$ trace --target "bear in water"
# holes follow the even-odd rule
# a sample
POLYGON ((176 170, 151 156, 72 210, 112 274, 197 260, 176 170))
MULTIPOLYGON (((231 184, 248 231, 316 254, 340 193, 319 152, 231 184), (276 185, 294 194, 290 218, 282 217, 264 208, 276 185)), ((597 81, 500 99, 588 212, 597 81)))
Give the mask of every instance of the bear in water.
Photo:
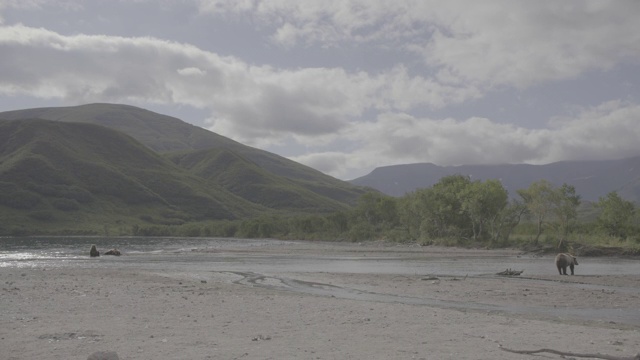
POLYGON ((119 256, 121 255, 121 252, 117 249, 114 248, 104 253, 104 255, 108 255, 119 256))
POLYGON ((97 249, 95 244, 91 246, 90 252, 90 256, 93 257, 99 257, 100 255, 99 251, 97 249))
POLYGON ((571 275, 574 275, 574 266, 578 266, 577 258, 569 254, 561 253, 556 256, 555 261, 556 266, 561 276, 562 275, 567 275, 566 267, 569 267, 571 271, 571 275))

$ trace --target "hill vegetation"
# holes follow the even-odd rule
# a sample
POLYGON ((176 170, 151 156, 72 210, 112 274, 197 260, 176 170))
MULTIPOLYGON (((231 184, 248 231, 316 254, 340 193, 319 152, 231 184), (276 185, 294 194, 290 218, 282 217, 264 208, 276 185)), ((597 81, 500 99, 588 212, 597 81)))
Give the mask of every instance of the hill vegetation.
MULTIPOLYGON (((94 104, 71 108, 33 109, 0 114, 0 136, 0 235, 80 234, 99 235, 259 237, 361 241, 376 239, 425 244, 492 247, 517 246, 587 253, 595 245, 623 249, 619 253, 640 253, 640 220, 634 204, 627 196, 637 193, 638 178, 626 179, 627 174, 634 174, 635 159, 589 166, 584 172, 574 164, 553 165, 550 180, 540 178, 529 165, 510 177, 530 179, 526 186, 508 189, 500 167, 493 178, 485 167, 474 168, 473 176, 462 173, 440 176, 434 183, 395 197, 337 180, 317 171, 270 153, 249 147, 172 118, 129 106, 94 104), (572 182, 557 183, 564 168, 572 168, 573 179, 592 179, 588 174, 625 169, 624 184, 595 200, 585 199, 572 182)), ((422 176, 419 168, 413 172, 398 171, 413 180, 422 176)), ((597 176, 598 180, 591 183, 602 187, 604 176, 597 176)))
POLYGON ((179 119, 128 105, 98 103, 69 107, 56 107, 19 110, 0 113, 0 119, 12 120, 34 118, 67 122, 96 124, 122 132, 132 137, 155 152, 162 154, 203 150, 226 150, 233 153, 267 172, 296 183, 314 192, 318 192, 324 196, 329 196, 340 202, 353 204, 362 193, 362 188, 334 178, 311 168, 266 151, 247 146, 202 128, 186 123, 179 119))
POLYGON ((71 123, 34 119, 0 121, 0 214, 3 220, 0 225, 0 234, 77 233, 94 233, 131 234, 150 226, 177 225, 195 222, 247 219, 264 214, 323 213, 347 209, 360 190, 348 184, 335 191, 343 193, 339 201, 310 190, 305 186, 313 181, 292 181, 269 172, 231 150, 214 149, 163 155, 153 151, 133 138, 118 131, 89 123, 71 123))
POLYGON ((139 222, 174 224, 192 220, 215 219, 235 219, 257 214, 265 208, 226 191, 215 184, 190 174, 131 138, 119 132, 92 124, 64 123, 33 119, 16 121, 0 121, 0 189, 0 207, 4 218, 12 221, 3 221, 4 232, 28 233, 64 227, 71 230, 86 227, 95 229, 99 224, 123 227, 139 222))

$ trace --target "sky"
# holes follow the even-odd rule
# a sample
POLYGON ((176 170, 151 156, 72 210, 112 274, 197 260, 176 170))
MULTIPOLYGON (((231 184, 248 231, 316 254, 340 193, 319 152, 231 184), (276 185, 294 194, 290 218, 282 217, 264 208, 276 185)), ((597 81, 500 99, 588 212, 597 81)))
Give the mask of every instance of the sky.
POLYGON ((475 164, 544 164, 558 161, 615 159, 640 156, 640 0, 491 1, 367 0, 74 0, 0 0, 0 111, 103 102, 134 105, 183 120, 245 144, 278 154, 344 180, 358 178, 381 166, 425 162, 444 166, 475 164))

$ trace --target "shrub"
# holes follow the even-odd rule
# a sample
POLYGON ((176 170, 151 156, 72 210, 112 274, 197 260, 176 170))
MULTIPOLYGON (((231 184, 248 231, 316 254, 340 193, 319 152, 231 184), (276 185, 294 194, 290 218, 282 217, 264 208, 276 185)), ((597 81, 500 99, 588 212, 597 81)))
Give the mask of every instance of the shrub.
POLYGON ((348 236, 349 240, 354 241, 352 242, 371 240, 374 235, 374 230, 372 226, 368 224, 364 223, 358 223, 353 226, 349 229, 348 236))

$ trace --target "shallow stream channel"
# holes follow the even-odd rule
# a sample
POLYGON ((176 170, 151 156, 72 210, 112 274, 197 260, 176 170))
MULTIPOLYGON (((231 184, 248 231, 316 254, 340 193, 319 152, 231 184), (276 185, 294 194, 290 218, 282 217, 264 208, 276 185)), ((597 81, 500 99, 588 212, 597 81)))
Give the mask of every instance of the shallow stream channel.
MULTIPOLYGON (((400 292, 381 292, 306 280, 301 274, 338 274, 393 275, 426 279, 495 278, 497 271, 511 269, 524 272, 517 281, 535 284, 558 282, 562 279, 553 265, 553 256, 530 256, 522 254, 496 254, 492 252, 471 256, 459 256, 451 252, 444 256, 423 257, 416 252, 406 251, 399 256, 393 251, 358 252, 352 250, 354 245, 337 245, 338 250, 324 252, 321 247, 307 251, 291 251, 290 248, 303 248, 312 243, 262 239, 95 237, 28 237, 22 238, 0 237, 0 267, 23 268, 126 268, 157 272, 186 274, 198 279, 223 275, 235 284, 281 291, 362 301, 407 304, 459 310, 541 317, 553 320, 592 321, 611 323, 640 328, 640 302, 634 307, 601 306, 597 307, 563 307, 517 303, 488 303, 468 300, 463 297, 453 301, 440 299, 426 295, 405 294, 400 292), (110 256, 90 258, 87 253, 93 243, 103 252, 111 248, 117 248, 124 254, 118 257, 110 256), (342 246, 350 251, 339 251, 342 246)), ((577 276, 640 276, 640 261, 636 259, 606 258, 584 258, 576 269, 577 276)), ((623 286, 573 281, 561 285, 595 292, 616 293, 640 300, 640 289, 637 282, 626 282, 623 286)))

